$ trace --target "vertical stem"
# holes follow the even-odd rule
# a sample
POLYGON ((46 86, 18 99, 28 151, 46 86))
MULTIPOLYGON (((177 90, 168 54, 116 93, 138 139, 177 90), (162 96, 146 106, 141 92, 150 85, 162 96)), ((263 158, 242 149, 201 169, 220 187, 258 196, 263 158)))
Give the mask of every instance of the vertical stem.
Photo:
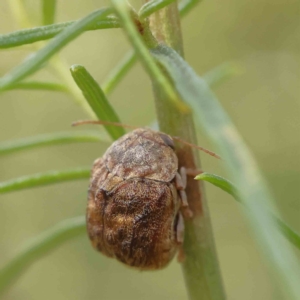
MULTIPOLYGON (((185 220, 185 236, 184 249, 186 257, 182 265, 185 280, 190 300, 224 300, 225 296, 217 258, 212 229, 207 203, 202 183, 200 183, 190 178, 186 190, 190 207, 194 213, 194 217, 189 220, 185 220)), ((197 144, 192 115, 180 112, 171 102, 166 99, 166 96, 160 88, 154 85, 155 101, 158 119, 161 130, 171 135, 182 137, 187 141, 192 143, 197 144)), ((159 42, 164 43, 173 48, 183 56, 183 47, 179 16, 178 10, 176 1, 174 3, 164 8, 150 16, 150 27, 153 34, 159 42)), ((177 153, 179 160, 179 165, 187 168, 196 169, 201 169, 198 152, 188 146, 177 144, 177 153)))

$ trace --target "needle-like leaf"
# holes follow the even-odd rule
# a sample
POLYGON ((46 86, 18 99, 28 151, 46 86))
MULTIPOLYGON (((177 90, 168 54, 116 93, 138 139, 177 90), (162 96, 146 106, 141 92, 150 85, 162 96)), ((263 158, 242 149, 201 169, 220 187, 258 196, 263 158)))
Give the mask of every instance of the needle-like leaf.
MULTIPOLYGON (((0 35, 0 49, 5 49, 25 45, 44 40, 50 39, 54 37, 78 21, 71 21, 49 25, 19 30, 11 33, 5 34, 0 35)), ((107 16, 101 20, 97 21, 91 25, 87 26, 84 31, 88 31, 102 29, 117 28, 121 27, 119 21, 113 16, 107 16)))
POLYGON ((138 13, 140 18, 143 19, 147 18, 148 17, 152 14, 160 9, 161 9, 175 1, 176 0, 151 0, 153 1, 146 2, 141 8, 138 13))
MULTIPOLYGON (((179 99, 177 94, 172 87, 168 79, 159 68, 154 61, 139 34, 131 18, 134 14, 133 11, 131 16, 129 12, 129 7, 125 1, 121 0, 110 0, 121 22, 123 27, 127 34, 129 39, 133 46, 135 50, 136 54, 143 64, 145 69, 155 82, 162 86, 164 91, 170 100, 182 111, 187 111, 187 106, 179 99)), ((157 44, 150 32, 148 27, 144 26, 143 31, 144 36, 154 48, 157 44)))
POLYGON ((74 143, 83 142, 103 142, 110 143, 109 139, 103 135, 97 132, 87 131, 74 131, 72 132, 63 132, 47 134, 43 134, 31 137, 24 138, 16 140, 1 142, 0 145, 0 155, 10 154, 18 151, 47 146, 55 145, 60 144, 74 143))
POLYGON ((85 179, 89 178, 90 174, 90 168, 78 168, 74 169, 61 171, 52 171, 25 176, 3 182, 0 182, 0 194, 5 193, 26 189, 48 185, 67 181, 71 181, 81 179, 85 179))
MULTIPOLYGON (((70 69, 72 75, 76 83, 82 92, 87 101, 95 113, 99 120, 109 121, 121 123, 117 114, 109 102, 99 85, 83 66, 77 65, 73 65, 70 69)), ((104 126, 112 138, 115 140, 119 138, 126 133, 124 128, 115 126, 105 125, 104 126)))
POLYGON ((64 85, 55 83, 45 82, 31 81, 27 81, 29 82, 19 82, 11 85, 5 89, 3 90, 5 91, 12 90, 16 90, 20 89, 25 90, 43 90, 52 91, 63 92, 67 93, 68 91, 67 87, 64 85))
POLYGON ((80 20, 76 22, 69 27, 57 36, 51 41, 43 48, 34 54, 17 67, 0 79, 0 90, 7 88, 8 86, 17 82, 35 72, 44 63, 66 45, 78 36, 90 26, 103 19, 113 11, 107 8, 105 9, 98 10, 92 13, 80 20))

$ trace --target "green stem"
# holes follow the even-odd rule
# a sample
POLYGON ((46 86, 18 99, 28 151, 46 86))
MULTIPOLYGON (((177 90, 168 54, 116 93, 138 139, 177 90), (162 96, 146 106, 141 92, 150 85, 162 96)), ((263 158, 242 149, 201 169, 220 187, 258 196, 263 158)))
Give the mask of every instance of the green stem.
MULTIPOLYGON (((185 236, 184 249, 186 258, 182 265, 185 281, 190 300, 224 300, 225 296, 214 241, 211 223, 206 199, 202 184, 198 184, 195 180, 189 179, 186 191, 189 201, 190 207, 194 213, 194 217, 190 220, 185 220, 185 236)), ((166 97, 160 86, 154 83, 155 102, 158 119, 161 130, 171 135, 183 137, 187 141, 197 145, 195 130, 191 114, 183 113, 174 106, 166 97)), ((155 37, 162 43, 169 45, 182 55, 183 51, 179 15, 176 3, 174 3, 150 16, 150 27, 155 37)), ((179 160, 179 165, 192 169, 202 169, 196 152, 188 146, 177 145, 177 153, 179 160)))

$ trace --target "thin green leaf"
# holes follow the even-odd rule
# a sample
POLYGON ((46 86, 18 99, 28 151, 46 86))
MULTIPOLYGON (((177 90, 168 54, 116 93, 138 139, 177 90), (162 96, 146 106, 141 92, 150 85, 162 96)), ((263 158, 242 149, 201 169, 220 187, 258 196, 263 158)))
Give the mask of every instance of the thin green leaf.
POLYGON ((46 25, 52 24, 54 23, 56 6, 56 0, 42 0, 43 19, 43 24, 46 25))
POLYGON ((65 144, 83 142, 99 142, 99 141, 108 143, 110 142, 108 138, 102 135, 97 132, 87 131, 75 131, 71 132, 63 132, 47 134, 43 134, 11 141, 7 141, 0 143, 0 155, 10 154, 18 151, 47 146, 61 144, 65 144))
POLYGON ((161 9, 175 1, 176 0, 153 0, 144 4, 139 11, 138 14, 141 19, 144 19, 148 17, 155 12, 161 9))
MULTIPOLYGON (((70 22, 59 23, 51 25, 37 27, 26 29, 21 30, 6 34, 0 35, 0 49, 5 49, 33 43, 35 42, 47 40, 52 38, 60 33, 64 30, 72 25, 78 21, 68 21, 70 22)), ((88 31, 102 29, 117 28, 121 27, 118 21, 114 16, 107 16, 102 20, 97 21, 91 25, 88 25, 83 31, 88 31)))
POLYGON ((0 90, 6 88, 10 85, 15 83, 35 72, 45 62, 52 56, 55 54, 66 45, 82 33, 87 27, 92 25, 96 22, 101 20, 111 13, 111 9, 104 9, 98 10, 92 13, 80 20, 76 22, 57 36, 45 46, 45 47, 38 51, 25 61, 6 75, 0 79, 0 90))
MULTIPOLYGON (((217 175, 205 172, 200 174, 195 177, 196 180, 203 180, 211 183, 216 186, 220 188, 231 195, 232 195, 235 200, 241 203, 243 203, 243 201, 239 198, 238 193, 236 188, 231 182, 226 179, 222 177, 217 175)), ((277 226, 282 234, 295 246, 300 250, 300 235, 298 234, 284 222, 277 217, 271 213, 269 212, 277 225, 277 226)))
POLYGON ((237 195, 237 191, 233 184, 228 180, 225 179, 220 176, 214 174, 206 173, 208 172, 203 172, 195 177, 196 180, 204 180, 211 183, 216 186, 220 188, 231 195, 239 202, 240 202, 240 200, 237 195))
MULTIPOLYGON (((112 71, 102 85, 103 90, 106 95, 112 91, 120 81, 133 66, 137 60, 136 57, 135 53, 131 51, 129 51, 120 62, 112 71)), ((199 2, 198 0, 196 1, 190 1, 190 9, 199 2)), ((217 82, 213 84, 216 86, 220 84, 218 83, 222 81, 223 83, 223 77, 222 79, 220 77, 219 82, 217 82)), ((120 25, 119 21, 116 21, 116 27, 120 27, 120 25)), ((186 11, 180 16, 184 17, 185 16, 187 11, 186 11)), ((214 80, 212 77, 211 79, 212 83, 214 80)), ((185 9, 184 5, 181 9, 185 9)), ((1 48, 1 43, 0 46, 1 48)))
POLYGON ((63 92, 67 93, 68 91, 67 87, 64 85, 55 83, 45 82, 27 81, 29 82, 19 82, 11 85, 7 87, 4 91, 21 89, 24 90, 43 90, 52 91, 63 92))
POLYGON ((0 194, 26 189, 30 188, 43 186, 63 182, 89 178, 90 174, 90 168, 79 168, 75 169, 60 171, 51 171, 43 173, 39 173, 32 175, 25 176, 3 182, 0 182, 0 194))
POLYGON ((112 91, 126 74, 131 68, 135 63, 137 59, 135 54, 133 51, 129 51, 112 71, 110 71, 110 72, 102 85, 102 87, 103 91, 106 95, 112 91))
MULTIPOLYGON (((98 84, 94 79, 83 66, 77 65, 73 65, 70 69, 73 78, 78 86, 82 92, 87 101, 95 113, 99 120, 115 122, 121 123, 117 114, 107 99, 104 93, 98 84)), ((126 133, 124 128, 115 126, 104 125, 105 128, 110 135, 114 140, 118 139, 126 133)))
POLYGON ((235 76, 240 75, 243 71, 241 67, 238 64, 230 62, 226 62, 216 67, 205 74, 204 73, 203 78, 211 88, 213 88, 217 87, 227 80, 230 79, 235 76))
POLYGON ((198 123, 207 133, 219 149, 221 155, 225 162, 232 178, 236 183, 240 197, 247 206, 247 211, 249 219, 258 239, 258 243, 272 264, 273 270, 277 271, 278 283, 284 293, 288 295, 289 299, 298 299, 300 292, 300 266, 294 253, 289 244, 284 242, 278 230, 273 218, 268 214, 266 207, 266 203, 271 202, 272 198, 269 193, 265 185, 256 163, 249 150, 243 141, 226 113, 220 105, 204 80, 200 78, 186 62, 172 49, 166 46, 161 45, 152 51, 152 54, 165 69, 174 82, 176 89, 184 100, 190 105, 194 113, 195 119, 198 123))
POLYGON ((184 0, 179 3, 179 8, 180 16, 182 17, 189 13, 196 5, 202 1, 203 0, 184 0))
MULTIPOLYGON (((187 107, 179 100, 178 96, 172 87, 169 81, 156 64, 150 54, 148 50, 144 44, 133 22, 129 13, 129 8, 126 2, 122 0, 110 0, 128 36, 130 41, 135 49, 136 54, 140 59, 149 75, 153 78, 154 81, 163 86, 164 91, 170 100, 182 111, 186 111, 187 107)), ((148 39, 149 43, 152 43, 153 47, 157 44, 146 25, 144 24, 144 32, 143 30, 144 37, 148 39)), ((131 12, 132 16, 135 13, 131 12)))
POLYGON ((74 238, 86 233, 86 224, 84 215, 63 221, 26 243, 13 258, 0 271, 0 296, 27 268, 44 256, 50 253, 50 252, 64 243, 74 238))

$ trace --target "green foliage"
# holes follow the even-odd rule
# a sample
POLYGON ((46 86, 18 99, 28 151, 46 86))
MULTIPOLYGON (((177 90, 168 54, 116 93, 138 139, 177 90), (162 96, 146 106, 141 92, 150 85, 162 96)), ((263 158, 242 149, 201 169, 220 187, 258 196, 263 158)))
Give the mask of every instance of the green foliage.
MULTIPOLYGON (((43 26, 20 30, 12 33, 0 35, 0 48, 11 48, 53 38, 50 42, 6 75, 0 79, 0 91, 5 92, 16 89, 26 89, 65 92, 76 98, 76 94, 67 79, 61 84, 47 82, 21 81, 41 68, 45 67, 47 62, 64 47, 85 31, 121 27, 125 30, 134 50, 127 53, 124 58, 109 75, 102 85, 102 89, 83 66, 75 65, 71 67, 72 76, 98 119, 120 123, 120 119, 105 96, 112 91, 135 63, 139 59, 153 82, 160 87, 167 99, 183 114, 193 112, 198 125, 203 128, 221 152, 231 177, 236 183, 236 188, 228 181, 218 176, 206 173, 199 174, 196 179, 206 180, 234 196, 234 198, 246 205, 248 217, 257 237, 258 242, 262 245, 280 279, 278 286, 288 295, 289 299, 296 299, 300 292, 298 283, 300 277, 298 263, 288 245, 282 243, 278 236, 278 230, 298 248, 300 248, 300 239, 298 234, 277 217, 269 213, 266 202, 272 201, 255 162, 226 113, 208 87, 215 87, 233 75, 239 74, 240 70, 236 64, 229 63, 221 65, 207 74, 201 79, 183 59, 173 49, 158 44, 150 30, 147 18, 158 10, 168 6, 174 0, 154 0, 146 3, 140 10, 138 14, 122 0, 111 0, 112 7, 98 10, 77 21, 54 24, 56 1, 44 0, 42 8, 43 26), (111 15, 114 11, 117 16, 111 15)), ((17 253, 15 257, 0 270, 0 293, 12 284, 26 268, 53 249, 72 238, 85 233, 85 221, 82 216, 65 221, 44 232, 17 253)), ((83 142, 108 142, 108 139, 96 132, 62 132, 0 143, 0 155, 9 154, 22 150, 59 144, 83 142)), ((64 171, 52 171, 27 176, 0 183, 0 194, 67 181, 89 178, 91 168, 78 168, 64 171)), ((200 295, 213 300, 224 299, 223 288, 211 279, 209 283, 215 292, 209 295, 200 295)), ((180 15, 184 16, 200 1, 192 0, 179 3, 180 15)), ((112 139, 117 139, 126 132, 122 127, 105 126, 112 139)), ((195 262, 185 280, 196 282, 196 265, 200 260, 199 254, 194 252, 195 262)), ((208 274, 216 271, 211 269, 213 255, 207 255, 207 261, 203 264, 208 274)), ((61 71, 61 63, 56 69, 61 71)), ((189 295, 197 295, 190 290, 189 295)))
POLYGON ((45 82, 27 81, 29 82, 19 82, 11 85, 6 88, 2 89, 5 90, 14 90, 18 89, 25 90, 44 90, 49 91, 64 92, 68 92, 68 90, 65 85, 55 83, 45 82))
POLYGON ((0 79, 0 91, 19 81, 30 75, 39 69, 39 67, 62 48, 77 37, 83 32, 90 26, 103 19, 112 12, 111 9, 101 9, 92 13, 80 20, 76 22, 70 26, 59 35, 55 38, 46 46, 33 55, 9 73, 0 79))
POLYGON ((8 141, 0 143, 0 155, 10 154, 17 151, 30 149, 34 148, 47 146, 59 144, 76 143, 83 142, 109 142, 109 139, 97 132, 87 131, 79 131, 75 132, 62 132, 49 134, 45 134, 32 137, 23 138, 18 140, 8 141))
POLYGON ((40 173, 32 175, 25 176, 4 182, 0 182, 0 194, 15 191, 36 187, 62 182, 89 178, 90 174, 90 168, 78 168, 70 170, 62 171, 51 171, 44 173, 40 173))
POLYGON ((150 1, 145 3, 138 12, 140 19, 144 19, 148 17, 155 12, 160 9, 165 7, 175 1, 176 0, 153 0, 155 1, 150 1))
MULTIPOLYGON (((76 83, 81 90, 87 101, 95 113, 99 120, 107 121, 116 122, 120 123, 120 119, 107 99, 104 93, 100 87, 94 79, 83 66, 77 65, 73 65, 70 70, 73 77, 76 83)), ((119 138, 126 133, 125 132, 124 128, 120 127, 112 126, 108 125, 104 125, 104 126, 114 141, 119 138)))
MULTIPOLYGON (((78 21, 70 21, 68 22, 60 23, 32 28, 20 30, 12 33, 0 35, 0 49, 12 48, 15 47, 29 44, 50 39, 54 37, 70 26, 75 24, 78 21)), ((116 18, 112 16, 107 16, 102 19, 92 23, 85 27, 83 31, 97 30, 102 29, 115 28, 119 28, 120 24, 116 18)))

